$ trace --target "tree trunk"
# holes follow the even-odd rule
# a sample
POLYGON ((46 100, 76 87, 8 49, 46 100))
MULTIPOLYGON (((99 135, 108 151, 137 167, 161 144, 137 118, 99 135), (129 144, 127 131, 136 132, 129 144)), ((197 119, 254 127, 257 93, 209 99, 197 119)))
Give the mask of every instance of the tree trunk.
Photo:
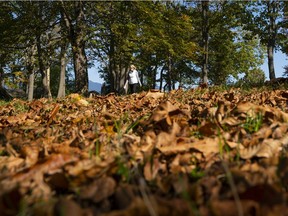
POLYGON ((75 74, 75 91, 83 94, 88 93, 88 78, 87 61, 87 57, 85 51, 85 39, 86 35, 85 16, 83 8, 85 3, 82 1, 78 1, 74 2, 73 8, 70 10, 66 8, 64 3, 62 0, 62 15, 65 22, 65 26, 66 26, 68 30, 69 38, 72 48, 73 62, 75 74))
POLYGON ((154 69, 152 69, 153 76, 151 77, 153 77, 152 82, 153 80, 152 84, 153 82, 153 87, 152 85, 153 89, 156 89, 157 73, 157 69, 158 69, 156 65, 154 69))
MULTIPOLYGON (((159 81, 160 79, 159 90, 161 90, 165 87, 163 87, 163 74, 165 66, 163 66, 160 72, 160 77, 159 81)), ((165 90, 166 89, 164 89, 164 90, 165 90)))
POLYGON ((167 73, 166 86, 168 87, 168 91, 171 91, 172 89, 172 59, 169 53, 168 60, 168 66, 167 73))
POLYGON ((114 36, 113 33, 110 37, 110 48, 108 53, 109 59, 108 67, 109 73, 108 78, 110 86, 110 91, 114 91, 116 80, 117 79, 116 75, 115 60, 116 62, 115 53, 115 43, 114 36))
POLYGON ((268 39, 267 50, 268 57, 268 61, 269 79, 271 80, 276 78, 275 74, 274 63, 274 53, 276 37, 276 23, 274 15, 276 12, 276 2, 272 1, 273 2, 267 2, 268 6, 268 14, 272 14, 269 17, 268 39))
POLYGON ((28 101, 32 101, 33 100, 34 86, 34 74, 33 72, 29 72, 29 76, 28 91, 28 101))
POLYGON ((209 45, 208 41, 209 35, 208 16, 209 5, 209 1, 203 1, 201 2, 202 6, 202 23, 203 21, 202 30, 202 35, 203 49, 204 53, 203 55, 202 72, 202 83, 208 83, 208 57, 209 45))
POLYGON ((32 101, 34 96, 34 80, 35 76, 34 72, 35 70, 35 66, 36 58, 35 58, 37 51, 37 44, 36 40, 34 44, 28 48, 27 49, 26 55, 24 56, 25 60, 26 71, 28 76, 28 84, 26 87, 26 92, 28 100, 28 101, 32 101))
POLYGON ((60 78, 58 92, 57 98, 65 97, 65 86, 66 88, 65 79, 67 62, 66 59, 67 58, 66 49, 64 45, 61 48, 61 61, 60 78))
POLYGON ((117 82, 117 75, 115 65, 114 59, 114 55, 113 53, 109 55, 111 57, 109 61, 109 65, 108 68, 109 72, 108 79, 108 83, 110 86, 110 91, 114 91, 115 87, 115 83, 117 82))
POLYGON ((0 87, 0 99, 3 100, 8 100, 6 101, 13 99, 13 97, 8 93, 6 89, 1 86, 0 87))
POLYGON ((273 46, 269 46, 269 44, 267 48, 268 58, 268 63, 269 75, 269 79, 271 80, 276 78, 275 74, 274 65, 274 50, 273 46))
POLYGON ((115 67, 114 68, 115 79, 114 79, 115 81, 113 86, 114 92, 116 92, 118 88, 120 81, 120 71, 121 71, 119 63, 118 65, 117 62, 114 62, 115 67))
POLYGON ((45 86, 44 89, 46 89, 47 93, 47 97, 51 99, 52 97, 50 86, 51 73, 50 68, 49 66, 45 71, 44 77, 43 80, 43 85, 45 86))
POLYGON ((4 83, 4 78, 3 80, 4 72, 3 67, 4 66, 0 65, 0 87, 2 87, 4 83))
POLYGON ((73 57, 73 61, 75 73, 75 88, 76 92, 81 93, 87 93, 88 91, 88 78, 87 63, 87 59, 85 51, 84 38, 80 37, 74 40, 73 36, 71 36, 72 43, 71 44, 73 48, 72 47, 73 57))
POLYGON ((126 76, 128 69, 121 65, 120 76, 120 78, 119 83, 117 87, 117 90, 120 94, 120 90, 123 89, 124 84, 125 86, 126 78, 128 76, 126 76))
POLYGON ((41 95, 44 97, 48 97, 49 92, 47 87, 46 80, 46 72, 44 68, 44 65, 42 55, 41 40, 41 36, 39 35, 37 35, 36 39, 37 55, 39 67, 39 71, 41 75, 43 88, 43 91, 41 95))
POLYGON ((1 64, 0 67, 0 99, 3 100, 10 100, 12 99, 11 95, 7 92, 5 88, 3 87, 4 81, 3 76, 4 78, 4 72, 1 64))

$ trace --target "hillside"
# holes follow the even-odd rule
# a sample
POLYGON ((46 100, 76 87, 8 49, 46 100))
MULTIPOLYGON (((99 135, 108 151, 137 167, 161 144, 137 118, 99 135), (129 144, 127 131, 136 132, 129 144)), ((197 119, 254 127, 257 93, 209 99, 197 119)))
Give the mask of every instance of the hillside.
POLYGON ((164 93, 155 91, 123 96, 108 95, 91 98, 84 98, 76 94, 69 95, 65 99, 57 100, 40 99, 29 102, 16 99, 8 103, 2 102, 0 113, 0 215, 93 215, 106 216, 187 215, 215 216, 254 215, 282 215, 287 212, 288 160, 287 148, 288 142, 288 91, 279 89, 270 90, 258 89, 247 91, 239 89, 196 88, 186 91, 180 90, 164 93))
POLYGON ((98 91, 96 92, 101 93, 101 88, 102 84, 97 82, 92 82, 94 81, 89 80, 88 86, 88 90, 91 91, 98 91))

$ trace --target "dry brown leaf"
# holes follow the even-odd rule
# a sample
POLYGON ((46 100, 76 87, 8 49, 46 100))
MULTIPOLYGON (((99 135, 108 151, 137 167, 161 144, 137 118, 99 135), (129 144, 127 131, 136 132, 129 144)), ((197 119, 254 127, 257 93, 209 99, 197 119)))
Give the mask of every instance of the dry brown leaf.
POLYGON ((17 187, 19 183, 32 179, 35 177, 43 175, 45 173, 49 173, 59 169, 61 167, 68 163, 74 162, 78 159, 73 156, 68 155, 64 155, 58 154, 60 155, 51 155, 44 163, 35 165, 27 170, 23 170, 22 172, 9 177, 1 181, 0 184, 2 191, 0 191, 0 196, 10 191, 16 187, 17 187))
POLYGON ((55 117, 58 112, 60 108, 60 105, 58 104, 57 103, 51 112, 48 119, 47 125, 51 124, 51 123, 55 117))
POLYGON ((259 204, 256 202, 251 200, 247 200, 239 201, 239 205, 237 205, 236 201, 232 200, 233 201, 227 200, 222 200, 224 201, 218 200, 214 200, 209 204, 209 208, 212 215, 217 216, 221 216, 225 215, 226 216, 245 215, 260 215, 260 211, 259 204))
POLYGON ((38 158, 40 150, 38 146, 34 145, 25 145, 21 148, 21 152, 20 150, 22 157, 26 158, 25 159, 26 165, 29 167, 37 163, 38 162, 38 158))
POLYGON ((79 197, 82 199, 87 199, 91 200, 96 203, 102 201, 112 195, 115 191, 116 183, 114 179, 110 177, 103 177, 101 178, 96 180, 90 184, 82 187, 79 191, 79 197))
MULTIPOLYGON (((53 210, 52 215, 63 215, 76 216, 80 216, 89 215, 89 211, 86 211, 83 209, 81 207, 78 203, 70 199, 60 198, 56 204, 55 205, 53 210)), ((90 216, 92 213, 93 212, 90 212, 90 216)))
POLYGON ((288 121, 288 114, 283 112, 280 110, 270 107, 264 107, 250 103, 241 103, 237 105, 236 111, 240 113, 244 113, 251 117, 256 117, 257 113, 261 113, 264 117, 271 120, 272 121, 278 121, 287 123, 288 121))
POLYGON ((22 158, 7 156, 1 156, 0 159, 0 181, 2 178, 6 178, 10 173, 10 175, 15 173, 18 170, 25 167, 25 160, 22 158))
POLYGON ((194 151, 203 153, 203 154, 205 157, 209 155, 210 154, 219 153, 219 151, 221 148, 221 142, 218 138, 212 139, 214 138, 207 138, 203 140, 199 140, 192 143, 190 143, 174 146, 170 146, 160 147, 158 148, 163 154, 168 155, 179 153, 181 153, 188 152, 192 150, 192 153, 194 149, 194 151))
POLYGON ((201 134, 205 136, 208 136, 209 137, 217 134, 219 132, 215 129, 218 128, 216 124, 210 121, 203 121, 201 124, 201 125, 198 129, 200 133, 201 134))
POLYGON ((162 98, 164 95, 164 93, 162 92, 153 92, 149 91, 146 95, 145 97, 156 99, 162 98))
POLYGON ((152 159, 147 161, 145 164, 143 172, 144 176, 147 181, 150 181, 156 178, 157 175, 160 168, 160 163, 158 159, 159 158, 152 158, 152 159))

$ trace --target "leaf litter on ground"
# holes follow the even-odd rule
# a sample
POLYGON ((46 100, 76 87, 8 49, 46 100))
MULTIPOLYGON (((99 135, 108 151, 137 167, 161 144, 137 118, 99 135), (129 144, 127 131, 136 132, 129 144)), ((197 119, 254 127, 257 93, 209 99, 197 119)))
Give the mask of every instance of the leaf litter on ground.
POLYGON ((30 102, 15 99, 0 106, 0 215, 97 215, 102 216, 127 215, 210 215, 268 215, 284 215, 287 211, 288 165, 288 90, 255 91, 245 92, 240 89, 218 90, 211 88, 197 88, 185 91, 180 89, 167 93, 152 91, 123 96, 110 95, 85 98, 77 94, 72 94, 63 99, 51 100, 41 99, 30 102))

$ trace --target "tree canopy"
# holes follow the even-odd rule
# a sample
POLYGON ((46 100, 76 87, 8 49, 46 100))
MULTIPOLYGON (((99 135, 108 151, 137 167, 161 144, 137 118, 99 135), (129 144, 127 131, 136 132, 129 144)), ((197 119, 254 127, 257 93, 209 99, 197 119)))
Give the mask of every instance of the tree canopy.
POLYGON ((287 54, 287 2, 271 1, 254 1, 250 2, 232 1, 196 1, 188 2, 135 1, 104 2, 76 1, 71 2, 61 1, 57 2, 53 1, 35 2, 8 1, 0 3, 0 78, 3 87, 13 86, 29 93, 28 99, 35 97, 60 97, 65 95, 65 91, 84 93, 88 91, 88 69, 96 61, 101 64, 98 72, 105 81, 111 85, 113 91, 119 91, 123 87, 130 64, 137 64, 145 88, 157 88, 171 90, 181 86, 189 87, 204 81, 210 84, 223 84, 242 79, 243 75, 250 78, 257 71, 257 79, 265 79, 264 73, 260 68, 266 54, 268 58, 269 79, 275 78, 273 53, 277 48, 287 54), (70 76, 72 70, 73 86, 65 89, 68 73, 70 76), (72 68, 69 74, 67 68, 72 68))

